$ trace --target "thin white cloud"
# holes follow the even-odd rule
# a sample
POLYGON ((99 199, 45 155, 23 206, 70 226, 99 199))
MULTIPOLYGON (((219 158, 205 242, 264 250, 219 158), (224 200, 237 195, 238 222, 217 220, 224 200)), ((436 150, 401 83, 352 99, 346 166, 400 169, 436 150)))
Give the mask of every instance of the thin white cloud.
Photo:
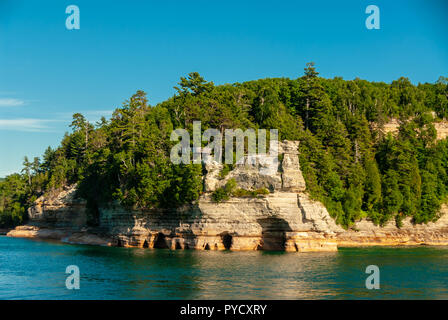
POLYGON ((82 114, 90 121, 95 121, 100 120, 103 115, 106 118, 111 118, 113 113, 113 110, 85 110, 87 111, 67 112, 59 113, 60 117, 67 119, 72 119, 73 114, 77 113, 81 113, 82 114))
MULTIPOLYGON (((59 113, 59 119, 45 119, 27 118, 5 119, 0 119, 0 131, 11 131, 34 132, 53 132, 56 128, 50 124, 52 123, 63 123, 66 127, 70 122, 71 118, 74 113, 59 113)), ((90 110, 86 111, 80 111, 89 121, 94 122, 99 120, 103 116, 109 119, 112 115, 113 111, 109 110, 90 110)))
POLYGON ((88 115, 98 115, 105 116, 112 115, 113 111, 111 110, 92 110, 90 111, 86 111, 85 114, 88 115))
POLYGON ((22 100, 13 98, 0 98, 0 107, 13 107, 22 106, 26 103, 22 100))
POLYGON ((112 117, 113 111, 111 110, 94 110, 90 111, 87 111, 86 110, 85 115, 88 119, 92 119, 98 120, 102 117, 108 118, 112 117))
POLYGON ((48 123, 56 121, 56 120, 37 119, 27 118, 22 118, 18 119, 0 119, 0 130, 19 131, 31 132, 35 132, 50 131, 51 128, 48 125, 48 123))

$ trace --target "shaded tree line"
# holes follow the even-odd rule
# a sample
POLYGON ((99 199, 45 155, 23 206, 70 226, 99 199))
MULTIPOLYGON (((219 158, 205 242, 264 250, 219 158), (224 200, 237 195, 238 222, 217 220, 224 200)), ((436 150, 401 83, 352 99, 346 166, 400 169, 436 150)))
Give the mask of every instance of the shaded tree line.
POLYGON ((280 139, 300 140, 300 162, 309 192, 314 198, 323 201, 338 224, 349 227, 358 219, 366 217, 381 225, 394 218, 399 227, 403 218, 410 215, 417 224, 436 220, 438 210, 448 194, 448 145, 446 140, 437 140, 433 122, 448 118, 448 78, 441 77, 437 82, 414 85, 406 78, 401 78, 389 84, 358 79, 348 81, 338 77, 331 79, 320 78, 313 63, 308 63, 303 75, 296 79, 278 78, 215 86, 195 72, 181 78, 174 96, 152 107, 144 91, 138 91, 114 112, 110 120, 103 118, 93 125, 81 114, 74 114, 70 133, 66 133, 59 147, 47 149, 41 159, 24 159, 23 170, 0 181, 0 226, 20 225, 26 218, 26 210, 37 197, 57 191, 66 185, 78 183, 78 196, 87 199, 91 214, 90 224, 96 225, 98 217, 98 207, 115 201, 132 208, 176 207, 196 201, 203 190, 202 181, 203 169, 201 165, 174 165, 169 161, 170 149, 176 143, 170 141, 170 134, 174 128, 185 128, 191 131, 195 120, 202 121, 202 131, 210 128, 225 129, 274 128, 279 130, 280 139), (392 117, 400 121, 399 133, 395 137, 383 133, 382 128, 392 117))

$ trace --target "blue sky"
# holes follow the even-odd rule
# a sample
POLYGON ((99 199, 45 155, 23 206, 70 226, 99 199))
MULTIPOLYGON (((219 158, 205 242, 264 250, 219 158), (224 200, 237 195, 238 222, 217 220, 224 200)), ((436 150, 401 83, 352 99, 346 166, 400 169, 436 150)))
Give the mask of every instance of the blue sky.
POLYGON ((369 80, 390 82, 402 76, 409 77, 413 83, 436 81, 440 75, 448 76, 448 2, 444 0, 349 0, 271 1, 261 0, 121 1, 73 0, 69 1, 0 0, 0 177, 19 170, 24 156, 40 156, 48 145, 56 147, 68 127, 72 113, 82 112, 93 122, 103 115, 107 116, 138 89, 147 91, 151 105, 162 101, 174 94, 173 88, 180 77, 197 70, 207 79, 219 84, 237 82, 268 77, 285 77, 296 78, 302 74, 306 62, 314 61, 323 77, 341 76, 345 79, 362 78, 369 80), (380 8, 381 30, 369 30, 365 27, 366 7, 372 3, 380 8), (65 7, 74 4, 80 8, 81 30, 67 30, 65 7))

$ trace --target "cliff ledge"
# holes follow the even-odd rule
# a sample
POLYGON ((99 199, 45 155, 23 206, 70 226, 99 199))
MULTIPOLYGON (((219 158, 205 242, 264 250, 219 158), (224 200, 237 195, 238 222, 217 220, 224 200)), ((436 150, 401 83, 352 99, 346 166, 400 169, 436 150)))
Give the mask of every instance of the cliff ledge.
POLYGON ((297 252, 334 251, 341 246, 406 245, 448 245, 448 206, 442 206, 440 219, 436 222, 423 225, 412 225, 410 218, 404 219, 402 228, 397 228, 393 221, 383 227, 375 226, 372 222, 365 220, 357 222, 354 230, 346 230, 336 225, 323 204, 310 198, 306 191, 305 181, 302 175, 298 155, 298 141, 283 141, 280 145, 281 163, 266 161, 266 157, 246 157, 224 178, 219 178, 222 167, 217 163, 206 164, 207 173, 204 179, 205 192, 197 203, 175 209, 129 210, 114 204, 99 209, 99 226, 94 228, 87 227, 87 213, 85 200, 75 198, 76 186, 67 187, 57 195, 40 197, 29 210, 30 221, 28 225, 19 227, 7 233, 8 236, 53 239, 76 243, 130 247, 210 250, 281 250, 297 252), (240 189, 251 190, 263 188, 270 190, 269 194, 252 198, 232 198, 219 204, 211 200, 211 193, 231 179, 235 179, 240 189))

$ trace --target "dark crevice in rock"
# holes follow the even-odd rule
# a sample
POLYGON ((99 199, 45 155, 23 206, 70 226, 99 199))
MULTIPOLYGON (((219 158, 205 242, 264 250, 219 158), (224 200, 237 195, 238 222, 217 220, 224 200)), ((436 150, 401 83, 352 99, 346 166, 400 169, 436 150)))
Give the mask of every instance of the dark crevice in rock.
POLYGON ((154 246, 152 247, 159 249, 164 249, 168 248, 168 246, 166 242, 165 235, 162 233, 158 233, 155 238, 154 242, 154 246))
POLYGON ((221 234, 221 237, 223 245, 226 250, 230 250, 232 246, 233 242, 233 238, 228 232, 224 232, 226 233, 221 234))
POLYGON ((267 218, 263 219, 257 219, 258 223, 262 226, 262 235, 261 248, 258 250, 263 250, 284 251, 286 246, 286 232, 291 232, 292 230, 287 221, 283 219, 277 218, 267 218))

